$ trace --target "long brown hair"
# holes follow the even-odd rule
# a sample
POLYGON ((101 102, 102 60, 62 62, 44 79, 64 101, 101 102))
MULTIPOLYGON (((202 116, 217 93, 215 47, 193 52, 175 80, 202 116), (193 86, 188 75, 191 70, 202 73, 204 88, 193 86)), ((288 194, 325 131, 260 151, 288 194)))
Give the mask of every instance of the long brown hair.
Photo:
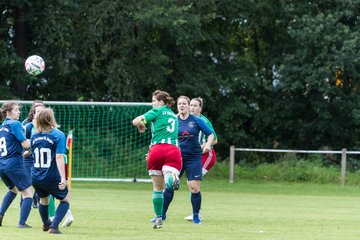
POLYGON ((152 95, 159 101, 161 101, 162 100, 166 106, 170 107, 175 104, 175 101, 174 100, 167 92, 159 90, 156 90, 152 95))
POLYGON ((11 101, 13 102, 5 102, 0 109, 1 114, 0 119, 0 121, 4 120, 6 118, 7 114, 7 112, 11 112, 14 106, 18 106, 20 107, 19 103, 15 102, 11 101))
POLYGON ((56 121, 53 110, 50 108, 43 108, 45 109, 41 109, 36 115, 35 120, 35 125, 36 129, 40 132, 48 132, 52 130, 54 128, 58 128, 59 126, 56 121))
POLYGON ((35 100, 32 104, 32 105, 29 112, 26 122, 28 123, 32 121, 34 118, 35 113, 36 109, 36 108, 40 106, 45 107, 44 103, 42 102, 44 101, 39 100, 35 100))

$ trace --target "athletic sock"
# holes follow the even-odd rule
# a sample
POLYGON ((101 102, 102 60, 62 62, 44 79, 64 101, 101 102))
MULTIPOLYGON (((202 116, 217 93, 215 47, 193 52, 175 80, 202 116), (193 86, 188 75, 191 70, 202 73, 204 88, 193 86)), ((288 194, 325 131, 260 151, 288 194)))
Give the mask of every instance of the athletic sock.
POLYGON ((26 197, 28 198, 24 198, 22 204, 21 203, 20 214, 20 219, 19 224, 24 225, 30 213, 32 205, 32 197, 26 197))
POLYGON ((11 204, 12 202, 15 198, 17 194, 10 191, 8 191, 4 197, 2 203, 0 210, 0 214, 3 215, 4 215, 8 208, 11 204))
POLYGON ((61 201, 56 210, 55 217, 51 225, 51 227, 57 229, 59 224, 62 220, 67 212, 69 208, 69 203, 67 202, 61 201))
POLYGON ((55 204, 54 197, 51 195, 49 195, 49 201, 48 210, 49 218, 54 218, 55 214, 55 204))
POLYGON ((164 192, 164 197, 163 214, 163 220, 167 219, 166 218, 166 214, 169 206, 173 199, 174 193, 174 191, 173 190, 169 190, 167 187, 164 192))
POLYGON ((48 209, 48 205, 43 205, 40 203, 39 202, 39 206, 38 208, 40 216, 44 225, 50 225, 51 221, 50 223, 48 209))
POLYGON ((192 193, 191 196, 191 201, 193 210, 193 214, 197 214, 198 216, 201 206, 201 200, 202 200, 201 196, 201 192, 197 192, 199 193, 192 193))
POLYGON ((155 214, 158 217, 162 216, 163 212, 164 197, 163 192, 154 191, 153 194, 152 201, 153 199, 153 206, 155 214))

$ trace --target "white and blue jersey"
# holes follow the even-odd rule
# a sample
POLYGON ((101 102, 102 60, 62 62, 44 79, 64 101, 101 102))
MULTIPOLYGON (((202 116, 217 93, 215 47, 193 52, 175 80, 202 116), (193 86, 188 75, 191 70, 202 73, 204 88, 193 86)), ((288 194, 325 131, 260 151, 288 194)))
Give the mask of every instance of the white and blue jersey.
POLYGON ((34 163, 32 171, 32 178, 33 182, 39 182, 51 180, 51 179, 60 182, 61 178, 56 162, 56 154, 66 154, 66 141, 65 134, 61 131, 57 129, 54 129, 49 132, 38 132, 33 134, 30 139, 32 154, 34 158, 34 163))
POLYGON ((202 180, 202 151, 201 146, 198 139, 201 131, 205 133, 207 136, 213 133, 212 131, 202 119, 193 115, 189 115, 189 116, 186 120, 182 120, 178 115, 179 126, 178 131, 179 144, 183 160, 183 167, 181 171, 180 176, 186 171, 187 181, 196 180, 202 180))
POLYGON ((21 144, 22 142, 26 140, 23 127, 19 121, 6 118, 0 127, 0 169, 8 169, 12 167, 18 167, 18 165, 23 165, 22 158, 22 154, 23 150, 21 144))

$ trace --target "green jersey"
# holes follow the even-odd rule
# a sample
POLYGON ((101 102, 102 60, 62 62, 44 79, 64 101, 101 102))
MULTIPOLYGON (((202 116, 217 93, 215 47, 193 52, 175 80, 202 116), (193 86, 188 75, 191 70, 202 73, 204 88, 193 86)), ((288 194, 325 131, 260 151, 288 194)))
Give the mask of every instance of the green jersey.
POLYGON ((178 121, 177 117, 173 111, 169 107, 165 106, 160 106, 162 107, 157 107, 153 108, 147 112, 143 115, 146 121, 146 125, 150 124, 152 133, 151 145, 158 144, 170 144, 178 146, 178 121))
MULTIPOLYGON (((205 121, 205 122, 208 126, 213 132, 214 138, 214 140, 217 139, 217 136, 214 129, 212 124, 209 119, 207 119, 204 115, 200 114, 200 118, 205 121)), ((200 132, 199 136, 199 140, 200 144, 202 144, 206 142, 207 142, 207 136, 202 132, 200 132)))

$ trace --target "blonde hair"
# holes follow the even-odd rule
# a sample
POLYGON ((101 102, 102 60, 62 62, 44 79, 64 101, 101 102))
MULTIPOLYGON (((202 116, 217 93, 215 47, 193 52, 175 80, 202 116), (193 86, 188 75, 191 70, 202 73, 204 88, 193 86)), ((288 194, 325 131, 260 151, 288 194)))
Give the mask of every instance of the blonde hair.
POLYGON ((177 102, 180 100, 178 99, 182 99, 182 98, 186 100, 190 106, 190 98, 186 96, 182 95, 177 98, 177 102))
POLYGON ((59 126, 56 121, 53 110, 50 108, 46 108, 42 109, 36 114, 35 119, 35 125, 36 129, 40 132, 48 132, 55 128, 58 128, 59 126))

